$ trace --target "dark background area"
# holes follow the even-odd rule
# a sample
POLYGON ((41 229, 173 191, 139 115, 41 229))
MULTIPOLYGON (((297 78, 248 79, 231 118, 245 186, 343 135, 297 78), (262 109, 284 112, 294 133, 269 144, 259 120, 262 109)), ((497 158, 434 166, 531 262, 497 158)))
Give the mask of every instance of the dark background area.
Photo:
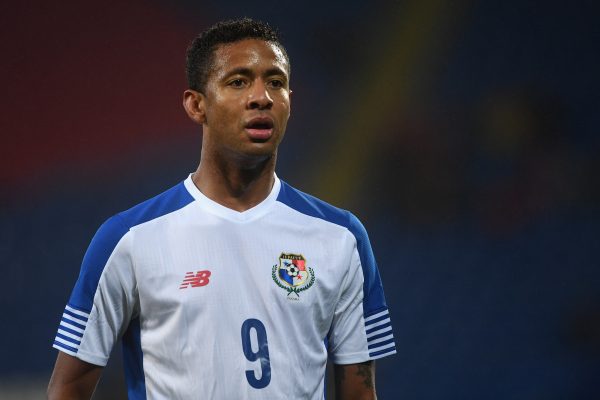
MULTIPOLYGON (((181 108, 181 94, 185 88, 184 51, 193 36, 219 19, 246 16, 266 20, 280 29, 292 61, 292 117, 279 155, 278 175, 292 185, 356 213, 368 229, 379 264, 394 325, 398 354, 378 362, 378 396, 383 399, 600 399, 600 265, 598 261, 600 209, 599 167, 600 51, 599 7, 594 1, 423 1, 241 2, 137 0, 84 3, 69 0, 58 3, 35 1, 3 4, 0 14, 0 77, 2 85, 0 120, 0 258, 1 262, 0 399, 39 398, 44 391, 57 353, 51 346, 62 310, 78 274, 80 261, 95 230, 106 218, 180 182, 197 166, 202 135, 181 108)), ((96 398, 116 399, 120 382, 118 355, 105 376, 96 398)))

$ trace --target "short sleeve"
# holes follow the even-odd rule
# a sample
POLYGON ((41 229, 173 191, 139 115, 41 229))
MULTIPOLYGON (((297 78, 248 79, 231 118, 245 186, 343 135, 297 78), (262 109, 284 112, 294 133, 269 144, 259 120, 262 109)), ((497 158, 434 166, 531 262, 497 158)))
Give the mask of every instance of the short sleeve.
POLYGON ((87 362, 102 366, 106 365, 114 343, 127 327, 136 310, 136 285, 131 256, 131 233, 120 217, 116 215, 104 223, 93 238, 83 260, 80 273, 71 295, 62 315, 53 347, 87 362))
POLYGON ((328 337, 330 357, 335 364, 346 364, 362 362, 388 356, 396 353, 395 345, 391 322, 380 276, 367 233, 364 227, 355 216, 351 215, 348 227, 355 239, 355 245, 352 250, 351 260, 340 298, 336 307, 332 324, 328 337))

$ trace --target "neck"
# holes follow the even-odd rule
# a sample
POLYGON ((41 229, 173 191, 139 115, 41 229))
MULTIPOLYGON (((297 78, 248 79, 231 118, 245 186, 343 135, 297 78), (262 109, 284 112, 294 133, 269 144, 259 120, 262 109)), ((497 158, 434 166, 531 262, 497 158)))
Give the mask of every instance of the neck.
POLYGON ((244 159, 244 160, 210 156, 203 150, 199 166, 192 176, 193 182, 203 194, 212 200, 226 207, 240 212, 250 209, 264 200, 270 193, 274 183, 274 173, 276 158, 276 153, 269 157, 257 160, 244 159))

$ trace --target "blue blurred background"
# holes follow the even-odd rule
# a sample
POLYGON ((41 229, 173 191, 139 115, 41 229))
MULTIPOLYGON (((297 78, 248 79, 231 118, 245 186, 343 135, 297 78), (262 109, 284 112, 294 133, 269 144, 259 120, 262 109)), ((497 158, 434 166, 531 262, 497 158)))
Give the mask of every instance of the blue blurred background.
MULTIPOLYGON (((41 398, 57 355, 51 346, 61 313, 78 273, 80 260, 94 231, 105 219, 183 180, 198 165, 201 131, 187 119, 180 102, 185 87, 184 56, 186 45, 199 32, 220 19, 245 16, 266 20, 281 29, 292 63, 293 112, 278 163, 278 175, 297 187, 356 213, 367 226, 380 267, 397 338, 398 355, 377 362, 379 397, 385 399, 600 399, 600 275, 598 227, 600 220, 599 150, 600 104, 600 49, 599 8, 594 1, 444 1, 440 0, 289 2, 127 0, 96 2, 33 0, 3 4, 0 19, 1 138, 0 241, 1 274, 0 399, 41 398)), ((97 392, 96 399, 124 399, 117 353, 97 392)))

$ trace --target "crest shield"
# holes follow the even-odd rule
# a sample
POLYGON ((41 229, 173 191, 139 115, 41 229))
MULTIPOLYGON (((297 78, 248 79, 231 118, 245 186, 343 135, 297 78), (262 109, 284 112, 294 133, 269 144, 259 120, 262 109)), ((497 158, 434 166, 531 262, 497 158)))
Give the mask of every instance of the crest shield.
POLYGON ((315 281, 314 272, 312 268, 306 266, 306 260, 302 255, 296 254, 282 253, 279 257, 279 264, 273 266, 272 277, 277 285, 288 292, 288 296, 293 293, 298 297, 299 292, 307 289, 313 285, 315 281))

